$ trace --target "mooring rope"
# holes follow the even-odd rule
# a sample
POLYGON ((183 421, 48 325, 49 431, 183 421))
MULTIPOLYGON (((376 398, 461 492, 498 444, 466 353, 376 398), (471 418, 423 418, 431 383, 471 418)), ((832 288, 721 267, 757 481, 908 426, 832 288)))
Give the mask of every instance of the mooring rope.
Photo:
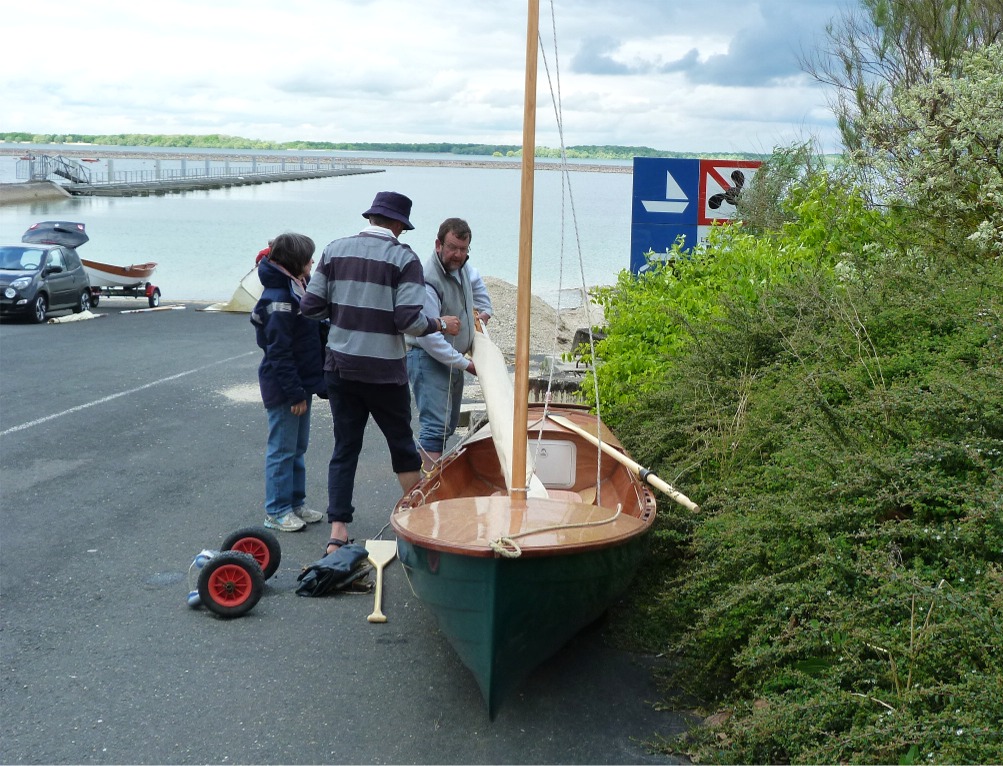
POLYGON ((616 511, 611 517, 594 521, 552 525, 539 528, 512 535, 500 537, 488 543, 490 548, 504 558, 516 558, 521 556, 522 549, 515 541, 520 538, 551 531, 599 526, 612 523, 621 515, 622 504, 618 504, 616 511))

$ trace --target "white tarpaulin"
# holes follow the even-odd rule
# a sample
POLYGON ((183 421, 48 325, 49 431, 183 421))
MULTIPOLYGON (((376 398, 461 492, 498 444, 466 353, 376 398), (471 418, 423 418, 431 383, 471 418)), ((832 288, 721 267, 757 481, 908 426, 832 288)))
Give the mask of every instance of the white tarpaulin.
POLYGON ((260 298, 263 288, 257 274, 257 267, 250 270, 241 280, 229 301, 225 303, 217 303, 206 307, 205 311, 223 311, 245 313, 250 313, 260 298))

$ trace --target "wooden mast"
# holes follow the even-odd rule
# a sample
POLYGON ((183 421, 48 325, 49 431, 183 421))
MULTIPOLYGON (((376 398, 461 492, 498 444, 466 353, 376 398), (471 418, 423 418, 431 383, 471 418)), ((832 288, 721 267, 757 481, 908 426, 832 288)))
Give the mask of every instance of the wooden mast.
POLYGON ((518 299, 517 304, 512 471, 512 486, 510 492, 511 498, 525 500, 527 496, 527 439, 530 317, 532 290, 532 262, 536 116, 536 107, 539 13, 539 0, 528 0, 523 138, 522 147, 521 196, 518 274, 517 281, 518 299))

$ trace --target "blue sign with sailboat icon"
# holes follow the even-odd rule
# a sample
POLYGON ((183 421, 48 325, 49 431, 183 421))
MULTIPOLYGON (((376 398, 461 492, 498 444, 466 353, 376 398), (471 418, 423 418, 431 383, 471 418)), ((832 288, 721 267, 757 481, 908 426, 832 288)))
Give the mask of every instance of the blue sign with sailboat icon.
POLYGON ((663 258, 681 236, 683 249, 688 250, 707 237, 711 226, 729 222, 736 215, 738 198, 754 176, 762 162, 753 160, 684 158, 636 158, 633 164, 633 180, 630 267, 632 272, 639 273, 648 266, 646 255, 650 251, 663 258))
POLYGON ((647 266, 645 254, 651 251, 662 255, 672 247, 679 237, 684 237, 684 246, 688 249, 696 244, 698 231, 700 160, 695 158, 649 158, 635 157, 633 163, 632 217, 630 269, 637 274, 647 266))

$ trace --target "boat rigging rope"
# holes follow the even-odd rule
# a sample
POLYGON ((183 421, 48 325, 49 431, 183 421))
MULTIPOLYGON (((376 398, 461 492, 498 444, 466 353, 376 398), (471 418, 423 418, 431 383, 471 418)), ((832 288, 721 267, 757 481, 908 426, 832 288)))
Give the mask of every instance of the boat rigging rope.
MULTIPOLYGON (((541 35, 539 40, 544 67, 554 109, 560 144, 562 193, 561 200, 561 231, 558 280, 557 315, 557 326, 555 326, 553 359, 558 359, 557 344, 563 287, 565 240, 565 198, 570 209, 578 261, 582 300, 586 315, 592 372, 591 378, 596 415, 597 437, 601 441, 601 434, 598 430, 601 419, 597 373, 594 363, 595 357, 595 342, 592 330, 591 303, 584 273, 582 249, 563 127, 563 116, 556 22, 554 0, 550 0, 551 24, 553 40, 555 77, 552 81, 545 47, 541 35)), ((544 400, 544 418, 546 418, 551 400, 554 374, 556 365, 552 364, 549 371, 547 388, 544 400)), ((602 449, 601 444, 597 446, 596 475, 596 487, 601 486, 601 462, 602 449)), ((537 453, 544 433, 540 430, 537 440, 537 453)))
POLYGON ((520 538, 551 531, 599 526, 613 523, 621 514, 623 504, 618 504, 616 511, 611 517, 587 522, 583 522, 553 525, 543 527, 508 536, 502 536, 489 543, 489 547, 502 557, 507 558, 518 558, 522 554, 522 549, 515 541, 520 538))

